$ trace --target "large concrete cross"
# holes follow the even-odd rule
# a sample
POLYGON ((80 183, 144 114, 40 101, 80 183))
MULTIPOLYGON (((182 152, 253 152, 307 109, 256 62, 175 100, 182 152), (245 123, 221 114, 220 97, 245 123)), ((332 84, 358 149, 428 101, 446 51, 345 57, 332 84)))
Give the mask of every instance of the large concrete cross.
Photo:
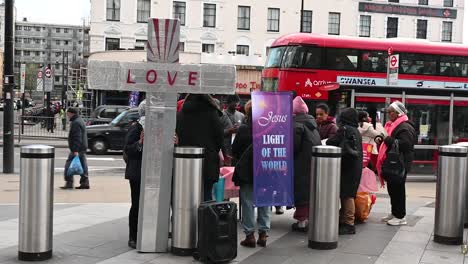
POLYGON ((220 94, 233 94, 235 90, 235 83, 236 71, 235 66, 225 65, 194 64, 188 65, 179 64, 179 45, 180 25, 179 20, 167 19, 148 19, 147 63, 130 63, 110 61, 89 61, 88 68, 88 80, 90 89, 128 91, 143 91, 147 93, 146 115, 145 122, 145 141, 143 151, 143 157, 139 215, 137 249, 141 252, 167 252, 169 227, 173 156, 173 138, 175 129, 177 93, 220 94))

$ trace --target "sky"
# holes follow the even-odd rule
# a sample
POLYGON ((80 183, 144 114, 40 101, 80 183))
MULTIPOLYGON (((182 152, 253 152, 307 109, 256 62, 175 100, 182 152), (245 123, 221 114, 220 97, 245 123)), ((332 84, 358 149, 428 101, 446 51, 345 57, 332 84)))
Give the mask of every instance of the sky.
POLYGON ((89 20, 90 14, 90 0, 15 0, 15 5, 17 12, 17 20, 21 20, 26 16, 30 22, 41 22, 61 24, 66 24, 83 25, 83 18, 89 20))
MULTIPOLYGON (((81 19, 86 18, 89 22, 90 12, 90 0, 15 0, 16 9, 18 13, 17 19, 21 21, 23 17, 27 17, 30 22, 40 22, 64 24, 68 24, 83 25, 83 20, 81 19)), ((464 43, 468 45, 468 0, 465 0, 465 7, 464 36, 464 43)))

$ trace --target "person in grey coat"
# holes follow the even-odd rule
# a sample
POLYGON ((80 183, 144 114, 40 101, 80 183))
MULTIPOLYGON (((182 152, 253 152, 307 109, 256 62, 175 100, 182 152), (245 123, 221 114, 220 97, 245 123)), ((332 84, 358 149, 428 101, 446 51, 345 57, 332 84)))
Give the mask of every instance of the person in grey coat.
POLYGON ((70 153, 65 164, 64 176, 65 178, 65 184, 61 189, 73 189, 73 175, 68 175, 67 172, 73 159, 78 155, 83 169, 83 175, 81 173, 80 186, 75 189, 89 189, 90 187, 89 183, 87 162, 86 155, 87 147, 88 149, 86 127, 76 108, 67 108, 67 116, 70 122, 70 128, 68 138, 68 144, 70 151, 70 153))

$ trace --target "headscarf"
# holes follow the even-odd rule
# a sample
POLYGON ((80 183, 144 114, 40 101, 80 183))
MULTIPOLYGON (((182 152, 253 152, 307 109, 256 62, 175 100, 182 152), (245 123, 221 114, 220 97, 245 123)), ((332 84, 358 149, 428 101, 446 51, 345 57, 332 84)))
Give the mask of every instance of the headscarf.
POLYGON ((293 113, 296 114, 307 114, 309 111, 308 107, 304 101, 300 96, 296 96, 294 100, 293 101, 293 113))
POLYGON ((358 111, 353 108, 346 108, 342 110, 338 117, 338 121, 339 125, 346 125, 356 127, 358 127, 358 111))
POLYGON ((146 103, 146 99, 140 103, 138 107, 139 117, 139 121, 138 121, 144 129, 145 121, 145 117, 146 103))

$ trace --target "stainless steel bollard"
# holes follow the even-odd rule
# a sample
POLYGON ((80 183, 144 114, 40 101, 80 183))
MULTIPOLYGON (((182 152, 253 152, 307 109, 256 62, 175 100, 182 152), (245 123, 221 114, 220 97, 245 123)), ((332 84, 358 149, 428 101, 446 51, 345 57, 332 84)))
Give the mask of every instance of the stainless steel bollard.
POLYGON ((53 225, 53 210, 54 160, 55 152, 54 147, 42 145, 31 145, 29 146, 21 147, 20 176, 20 194, 19 217, 19 243, 18 256, 19 260, 34 261, 50 259, 52 255, 53 225))
POLYGON ((311 198, 310 196, 308 243, 309 248, 318 249, 336 249, 338 245, 339 211, 340 177, 341 170, 341 148, 330 146, 315 146, 312 151, 312 159, 310 188, 311 198))
MULTIPOLYGON (((465 187, 466 197, 465 201, 464 218, 464 227, 467 228, 468 228, 468 163, 467 166, 467 172, 465 178, 465 187)), ((461 143, 457 143, 454 145, 461 146, 468 148, 468 142, 459 142, 461 143)))
POLYGON ((464 213, 466 194, 465 178, 467 167, 467 148, 459 146, 449 145, 451 146, 439 146, 439 152, 438 169, 436 191, 435 219, 434 236, 434 241, 441 244, 458 245, 463 244, 464 218, 464 213))
POLYGON ((198 208, 202 199, 204 149, 195 147, 176 147, 174 151, 174 173, 172 199, 172 210, 173 214, 171 252, 176 255, 191 255, 197 246, 197 232, 198 208))

